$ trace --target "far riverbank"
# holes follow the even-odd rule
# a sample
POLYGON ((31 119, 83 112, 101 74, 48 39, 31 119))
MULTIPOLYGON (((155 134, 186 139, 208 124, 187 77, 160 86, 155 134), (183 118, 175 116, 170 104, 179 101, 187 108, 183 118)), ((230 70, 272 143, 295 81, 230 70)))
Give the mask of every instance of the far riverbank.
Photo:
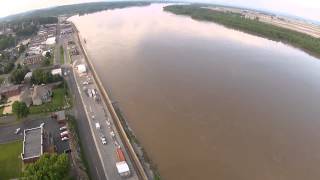
POLYGON ((253 19, 246 18, 236 13, 226 12, 222 12, 211 9, 205 8, 200 5, 170 5, 163 8, 165 12, 166 11, 179 15, 184 15, 189 16, 193 19, 214 22, 223 25, 227 27, 242 31, 276 41, 291 45, 302 50, 315 57, 320 58, 320 39, 311 36, 303 33, 285 28, 280 27, 253 19))

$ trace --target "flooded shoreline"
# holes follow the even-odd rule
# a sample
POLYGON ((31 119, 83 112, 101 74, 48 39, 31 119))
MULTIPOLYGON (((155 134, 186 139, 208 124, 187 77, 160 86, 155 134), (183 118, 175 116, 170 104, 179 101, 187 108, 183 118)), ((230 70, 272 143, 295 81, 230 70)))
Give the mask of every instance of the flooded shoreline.
POLYGON ((213 23, 200 22, 163 12, 162 5, 152 5, 147 7, 131 8, 102 12, 84 16, 70 18, 87 39, 88 52, 103 84, 108 84, 108 91, 119 104, 136 136, 158 167, 161 175, 165 179, 298 179, 318 179, 320 175, 317 168, 320 164, 318 152, 320 152, 319 135, 320 123, 318 119, 320 114, 317 108, 320 104, 317 100, 320 89, 318 81, 320 77, 320 62, 303 52, 286 45, 226 28, 213 23))

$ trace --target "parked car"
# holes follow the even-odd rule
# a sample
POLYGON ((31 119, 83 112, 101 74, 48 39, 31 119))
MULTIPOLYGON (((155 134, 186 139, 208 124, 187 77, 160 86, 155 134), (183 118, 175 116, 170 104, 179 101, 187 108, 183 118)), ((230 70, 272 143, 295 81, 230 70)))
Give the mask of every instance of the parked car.
POLYGON ((70 153, 71 151, 71 149, 68 149, 64 150, 64 153, 70 153))
POLYGON ((64 134, 60 135, 61 138, 65 137, 69 137, 68 134, 64 134))
POLYGON ((85 81, 81 84, 86 85, 90 84, 86 81, 85 81))
POLYGON ((111 131, 110 134, 112 137, 115 137, 115 135, 114 131, 111 131))
POLYGON ((69 140, 69 138, 68 137, 64 137, 60 140, 65 141, 69 140))
POLYGON ((44 122, 40 124, 40 127, 42 127, 46 124, 44 122))
POLYGON ((68 131, 63 131, 65 132, 60 133, 60 136, 68 135, 68 131))
POLYGON ((65 126, 61 127, 60 126, 60 131, 64 131, 67 130, 67 127, 65 126))
POLYGON ((15 131, 15 134, 18 134, 20 132, 21 128, 17 128, 15 131))
POLYGON ((101 138, 102 144, 105 144, 103 145, 107 144, 106 137, 104 136, 99 137, 101 138))
POLYGON ((99 123, 95 123, 96 129, 100 129, 101 127, 99 123))

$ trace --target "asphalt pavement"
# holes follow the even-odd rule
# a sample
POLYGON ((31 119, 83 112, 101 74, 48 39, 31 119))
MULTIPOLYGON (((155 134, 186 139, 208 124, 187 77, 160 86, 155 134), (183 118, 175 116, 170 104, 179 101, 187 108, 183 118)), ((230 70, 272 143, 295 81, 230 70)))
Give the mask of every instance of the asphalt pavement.
POLYGON ((17 123, 6 125, 4 125, 0 126, 0 144, 6 143, 18 140, 23 140, 23 133, 24 129, 28 129, 36 127, 39 127, 41 123, 45 123, 44 127, 45 131, 51 134, 52 136, 57 149, 57 152, 60 153, 69 148, 68 142, 64 141, 61 141, 59 127, 61 126, 54 120, 50 118, 52 117, 47 116, 46 117, 30 118, 26 120, 17 123), (20 128, 19 134, 15 134, 16 129, 17 129, 20 128))
POLYGON ((89 128, 89 124, 83 106, 79 93, 77 89, 75 80, 72 74, 72 68, 69 68, 69 69, 71 73, 66 77, 69 87, 71 90, 73 96, 74 102, 73 106, 74 105, 73 109, 74 115, 77 121, 79 132, 80 140, 82 144, 83 150, 86 158, 88 162, 90 175, 91 175, 92 179, 97 180, 102 180, 107 179, 104 174, 104 172, 95 144, 89 128))

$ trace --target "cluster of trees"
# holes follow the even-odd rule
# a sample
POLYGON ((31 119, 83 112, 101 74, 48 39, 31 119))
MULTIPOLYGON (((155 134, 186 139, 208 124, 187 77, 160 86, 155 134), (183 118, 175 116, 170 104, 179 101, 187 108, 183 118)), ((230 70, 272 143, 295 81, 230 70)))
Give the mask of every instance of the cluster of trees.
POLYGON ((9 35, 0 35, 0 51, 5 49, 8 48, 13 47, 15 44, 16 40, 13 36, 9 35))
POLYGON ((51 72, 41 69, 37 69, 33 71, 31 81, 33 84, 37 84, 37 85, 41 84, 45 84, 50 83, 61 81, 63 80, 61 76, 59 75, 52 75, 51 72))
POLYGON ((23 102, 15 101, 12 105, 12 111, 14 115, 16 115, 17 118, 20 119, 24 117, 27 117, 29 113, 29 109, 25 103, 23 102))
POLYGON ((10 72, 14 67, 14 63, 10 61, 8 61, 2 62, 1 60, 0 65, 0 74, 6 74, 10 72))
POLYGON ((58 23, 58 18, 56 17, 38 17, 34 19, 33 20, 37 22, 41 25, 46 24, 53 24, 58 23))
POLYGON ((10 77, 10 81, 15 84, 19 84, 23 81, 26 74, 30 71, 26 66, 21 66, 19 63, 17 67, 11 74, 10 77))
POLYGON ((38 31, 38 27, 34 24, 27 24, 29 25, 24 24, 22 29, 22 26, 16 26, 18 27, 14 29, 14 33, 15 32, 17 36, 23 36, 25 37, 33 35, 38 31))
POLYGON ((29 164, 26 167, 22 174, 22 178, 24 179, 31 180, 43 180, 41 179, 50 180, 63 180, 70 179, 69 175, 69 171, 70 167, 68 158, 67 154, 63 154, 59 155, 55 154, 44 154, 35 163, 29 164))
POLYGON ((320 56, 320 39, 295 31, 265 23, 255 20, 248 19, 244 17, 239 14, 233 13, 226 13, 212 10, 204 8, 198 5, 172 5, 164 7, 164 10, 180 15, 186 15, 190 16, 194 19, 198 20, 202 20, 215 22, 234 29, 240 30, 256 35, 268 38, 269 39, 283 42, 302 49, 316 56, 320 56))
POLYGON ((17 49, 15 49, 10 52, 4 51, 0 51, 0 74, 6 74, 10 72, 11 72, 12 69, 14 69, 14 61, 18 58, 16 57, 20 55, 26 50, 26 46, 22 44, 21 44, 19 48, 17 49))
POLYGON ((53 54, 52 56, 50 52, 46 52, 45 57, 43 60, 42 64, 43 66, 47 66, 51 64, 51 59, 53 61, 52 57, 53 59, 53 54))

